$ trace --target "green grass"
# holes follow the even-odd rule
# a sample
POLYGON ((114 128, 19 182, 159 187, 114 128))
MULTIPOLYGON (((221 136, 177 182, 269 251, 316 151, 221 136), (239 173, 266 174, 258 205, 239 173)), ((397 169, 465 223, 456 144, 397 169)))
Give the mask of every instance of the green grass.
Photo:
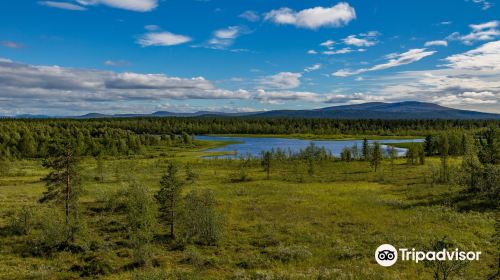
MULTIPOLYGON (((398 159, 393 167, 385 160, 381 169, 375 174, 366 162, 326 162, 317 166, 313 175, 309 176, 300 164, 273 164, 270 180, 266 180, 258 161, 252 162, 249 168, 250 181, 235 183, 230 180, 241 164, 237 161, 203 159, 204 149, 226 144, 220 143, 196 142, 194 147, 150 147, 144 155, 105 159, 105 179, 103 183, 94 181, 96 164, 95 159, 87 158, 82 161, 82 176, 85 193, 83 199, 89 235, 98 249, 79 254, 60 252, 49 258, 23 256, 23 246, 29 237, 8 235, 4 230, 0 232, 0 279, 74 279, 80 276, 72 267, 86 263, 85 256, 97 254, 112 266, 112 272, 101 279, 130 279, 135 275, 145 276, 163 271, 167 273, 184 274, 189 279, 314 279, 323 276, 327 279, 431 279, 431 272, 422 264, 400 262, 390 268, 381 268, 373 259, 374 250, 381 244, 390 243, 396 247, 425 248, 433 239, 447 236, 465 250, 479 250, 483 252, 481 261, 472 263, 464 271, 461 279, 483 279, 495 271, 497 263, 495 246, 492 239, 494 231, 494 212, 461 212, 453 208, 451 199, 459 192, 460 188, 440 185, 432 186, 428 180, 429 165, 438 163, 438 159, 429 158, 424 166, 408 166, 403 159, 398 159), (218 207, 225 217, 224 236, 218 246, 196 246, 183 250, 172 250, 164 243, 158 241, 154 243, 155 265, 136 271, 129 271, 124 269, 132 260, 130 249, 126 247, 126 233, 123 229, 124 216, 99 210, 105 200, 114 193, 125 188, 128 180, 134 179, 150 187, 152 191, 158 190, 160 177, 165 172, 168 160, 191 164, 201 177, 196 183, 185 188, 184 192, 194 189, 212 189, 219 202, 218 207), (186 261, 187 257, 195 255, 197 261, 186 261)), ((39 161, 19 161, 14 163, 8 174, 0 177, 0 228, 5 229, 11 211, 26 205, 41 207, 36 202, 45 188, 39 178, 46 174, 39 161)), ((167 229, 161 228, 158 233, 165 233, 167 229)))

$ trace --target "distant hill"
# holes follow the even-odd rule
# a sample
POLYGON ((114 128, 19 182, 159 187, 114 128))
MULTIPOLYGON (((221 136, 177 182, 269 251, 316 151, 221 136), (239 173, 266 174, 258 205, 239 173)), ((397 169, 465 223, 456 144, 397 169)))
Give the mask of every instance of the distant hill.
MULTIPOLYGON (((412 101, 389 103, 377 102, 349 105, 336 106, 310 110, 282 110, 266 111, 246 113, 228 113, 220 112, 202 111, 191 113, 179 113, 164 111, 160 111, 149 114, 120 114, 110 115, 94 113, 69 118, 85 119, 108 118, 154 117, 203 117, 214 116, 237 117, 270 118, 313 118, 336 119, 451 119, 471 119, 500 120, 500 114, 454 109, 431 103, 412 101)), ((21 115, 16 118, 50 118, 50 116, 30 115, 21 115)))
POLYGON ((281 110, 258 113, 253 116, 262 117, 282 117, 305 118, 321 118, 344 119, 496 119, 500 120, 500 114, 485 113, 481 112, 454 109, 441 106, 436 104, 412 101, 406 101, 408 102, 388 103, 376 102, 351 105, 346 105, 329 107, 313 110, 281 110))

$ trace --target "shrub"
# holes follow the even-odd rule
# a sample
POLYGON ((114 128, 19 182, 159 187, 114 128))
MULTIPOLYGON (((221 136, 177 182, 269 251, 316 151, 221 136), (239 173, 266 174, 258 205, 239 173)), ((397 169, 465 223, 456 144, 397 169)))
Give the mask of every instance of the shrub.
POLYGON ((184 237, 190 242, 206 245, 215 245, 220 239, 222 231, 222 218, 216 209, 216 201, 213 193, 209 190, 202 191, 204 192, 194 191, 190 192, 185 198, 185 205, 183 221, 184 237))
POLYGON ((132 183, 128 190, 126 206, 127 204, 127 227, 129 234, 130 242, 133 249, 134 263, 138 265, 145 265, 151 256, 151 251, 150 244, 153 239, 154 231, 156 229, 157 209, 152 196, 149 192, 147 188, 142 185, 136 183, 132 183))
POLYGON ((12 234, 17 235, 25 235, 30 233, 34 225, 34 212, 31 208, 24 206, 24 207, 10 215, 9 224, 9 229, 12 234))

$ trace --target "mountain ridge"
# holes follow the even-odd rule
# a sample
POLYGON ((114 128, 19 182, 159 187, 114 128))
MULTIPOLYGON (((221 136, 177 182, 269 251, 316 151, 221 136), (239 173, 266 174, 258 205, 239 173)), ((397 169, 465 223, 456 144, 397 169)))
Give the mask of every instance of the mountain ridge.
POLYGON ((151 117, 207 117, 211 116, 228 117, 280 118, 306 118, 341 119, 448 119, 471 119, 500 120, 500 114, 482 112, 476 111, 455 109, 442 106, 438 104, 414 101, 405 101, 403 102, 388 103, 382 102, 371 102, 358 104, 333 106, 308 110, 283 110, 261 111, 242 113, 234 113, 205 111, 201 111, 190 113, 178 113, 166 111, 157 111, 150 114, 112 114, 90 113, 80 116, 53 117, 41 115, 32 115, 26 114, 17 116, 14 118, 62 118, 85 119, 116 118, 151 117))

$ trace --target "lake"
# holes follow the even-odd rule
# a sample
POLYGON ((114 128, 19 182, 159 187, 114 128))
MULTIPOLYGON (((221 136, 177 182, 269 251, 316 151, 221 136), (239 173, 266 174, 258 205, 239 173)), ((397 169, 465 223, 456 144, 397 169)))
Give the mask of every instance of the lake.
MULTIPOLYGON (((200 140, 238 142, 221 147, 214 148, 206 150, 209 152, 230 152, 233 154, 227 155, 212 156, 219 158, 237 158, 250 155, 255 157, 259 157, 262 151, 268 151, 279 148, 286 151, 290 150, 293 152, 297 152, 307 147, 311 142, 319 147, 323 147, 334 155, 339 156, 342 150, 346 147, 351 147, 357 143, 359 149, 361 149, 363 140, 307 140, 288 138, 258 137, 239 137, 217 136, 196 136, 195 139, 200 140)), ((396 143, 419 142, 423 142, 423 139, 386 139, 382 140, 369 140, 369 144, 375 141, 382 143, 396 143)), ((400 148, 396 148, 399 156, 404 156, 406 152, 406 149, 400 148)), ((382 145, 383 150, 389 148, 385 145, 382 145)))

